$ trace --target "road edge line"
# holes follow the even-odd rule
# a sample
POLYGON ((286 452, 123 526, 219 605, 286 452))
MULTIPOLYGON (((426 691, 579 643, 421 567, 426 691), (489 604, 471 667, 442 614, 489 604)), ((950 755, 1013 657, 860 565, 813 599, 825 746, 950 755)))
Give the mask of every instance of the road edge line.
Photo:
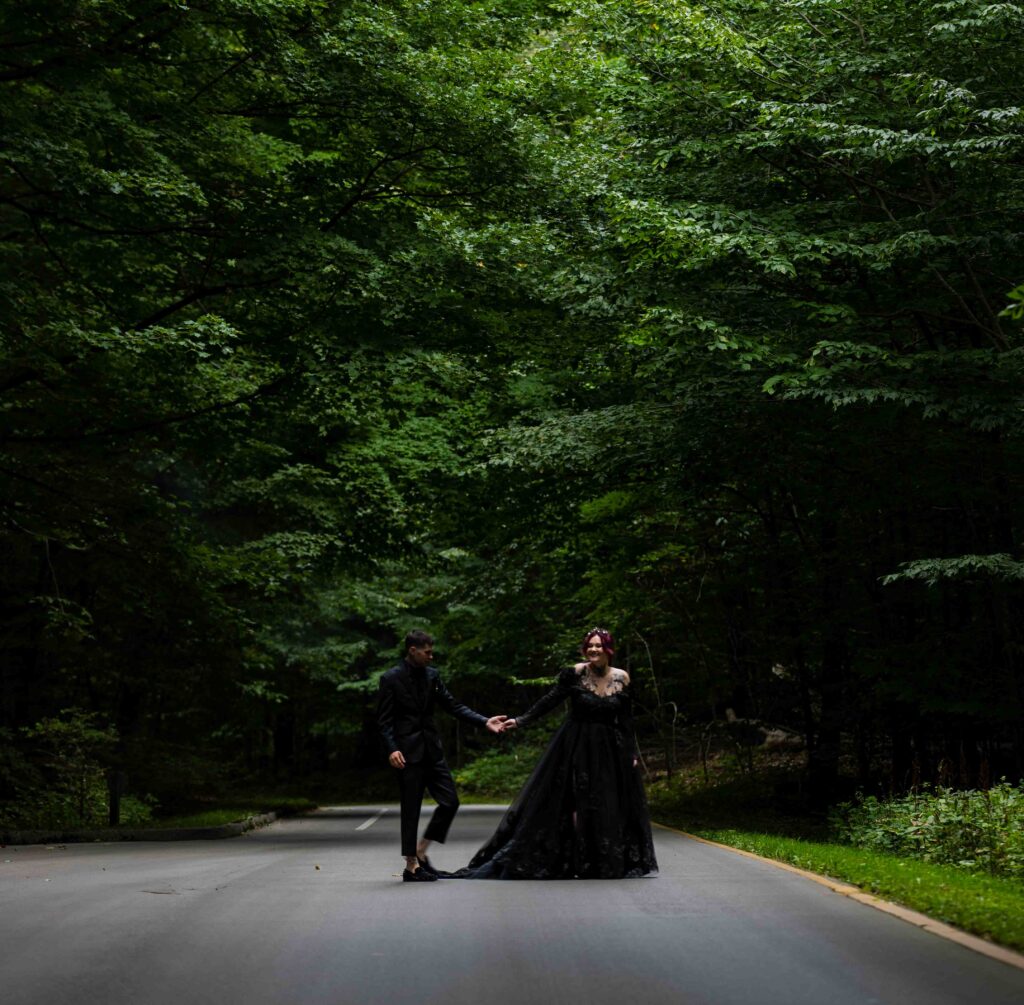
POLYGON ((654 826, 674 833, 689 839, 753 859, 801 876, 852 900, 888 914, 947 940, 1024 971, 1024 954, 963 931, 953 926, 901 905, 884 900, 857 887, 781 861, 695 835, 656 821, 651 821, 654 826))

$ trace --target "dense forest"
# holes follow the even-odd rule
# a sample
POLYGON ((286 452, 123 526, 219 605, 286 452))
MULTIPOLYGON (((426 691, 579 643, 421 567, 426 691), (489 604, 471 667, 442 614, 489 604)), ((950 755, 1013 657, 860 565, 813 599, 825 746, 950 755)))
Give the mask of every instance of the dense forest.
MULTIPOLYGON (((1024 205, 1024 9, 985 0, 584 0, 568 3, 533 0, 195 0, 6 0, 0 36, 0 326, 0 816, 30 822, 59 804, 84 763, 165 805, 228 782, 319 778, 380 762, 372 727, 377 681, 408 627, 432 630, 452 690, 485 713, 522 710, 593 624, 610 627, 641 691, 640 738, 653 771, 673 764, 691 738, 728 719, 781 727, 803 747, 808 793, 825 802, 852 784, 895 793, 929 780, 971 787, 1024 774, 1024 205)), ((457 756, 471 759, 487 740, 468 735, 457 756)))

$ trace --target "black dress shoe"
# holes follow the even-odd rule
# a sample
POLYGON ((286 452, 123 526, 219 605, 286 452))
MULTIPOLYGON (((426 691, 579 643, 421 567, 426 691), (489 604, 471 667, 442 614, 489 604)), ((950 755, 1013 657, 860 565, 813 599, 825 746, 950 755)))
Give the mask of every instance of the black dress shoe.
POLYGON ((432 864, 427 856, 417 858, 420 869, 435 876, 440 876, 439 872, 432 864))
POLYGON ((424 868, 420 868, 411 872, 407 869, 403 871, 402 877, 404 882, 433 882, 437 880, 437 876, 432 873, 428 873, 424 868))

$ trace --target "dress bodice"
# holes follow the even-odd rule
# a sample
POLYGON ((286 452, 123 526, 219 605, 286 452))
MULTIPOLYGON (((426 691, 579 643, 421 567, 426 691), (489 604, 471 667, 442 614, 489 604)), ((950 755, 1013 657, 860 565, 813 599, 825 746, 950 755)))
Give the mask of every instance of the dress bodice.
POLYGON ((585 724, 598 724, 616 728, 633 743, 633 733, 631 703, 628 687, 620 686, 606 694, 601 694, 594 690, 585 674, 578 672, 575 667, 567 667, 561 671, 553 688, 539 699, 526 713, 516 717, 518 725, 526 726, 568 700, 570 721, 585 724))
POLYGON ((628 715, 629 698, 626 690, 622 690, 606 695, 601 695, 589 689, 581 683, 577 683, 569 692, 569 717, 576 721, 602 723, 615 726, 624 714, 628 715))

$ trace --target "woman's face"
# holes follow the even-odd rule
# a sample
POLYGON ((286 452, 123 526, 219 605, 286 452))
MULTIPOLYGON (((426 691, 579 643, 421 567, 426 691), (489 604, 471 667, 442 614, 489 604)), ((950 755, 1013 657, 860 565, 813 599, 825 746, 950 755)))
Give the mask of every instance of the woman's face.
POLYGON ((608 664, 608 655, 604 649, 600 636, 596 634, 592 634, 586 641, 585 646, 585 656, 589 663, 595 666, 606 667, 608 664))

